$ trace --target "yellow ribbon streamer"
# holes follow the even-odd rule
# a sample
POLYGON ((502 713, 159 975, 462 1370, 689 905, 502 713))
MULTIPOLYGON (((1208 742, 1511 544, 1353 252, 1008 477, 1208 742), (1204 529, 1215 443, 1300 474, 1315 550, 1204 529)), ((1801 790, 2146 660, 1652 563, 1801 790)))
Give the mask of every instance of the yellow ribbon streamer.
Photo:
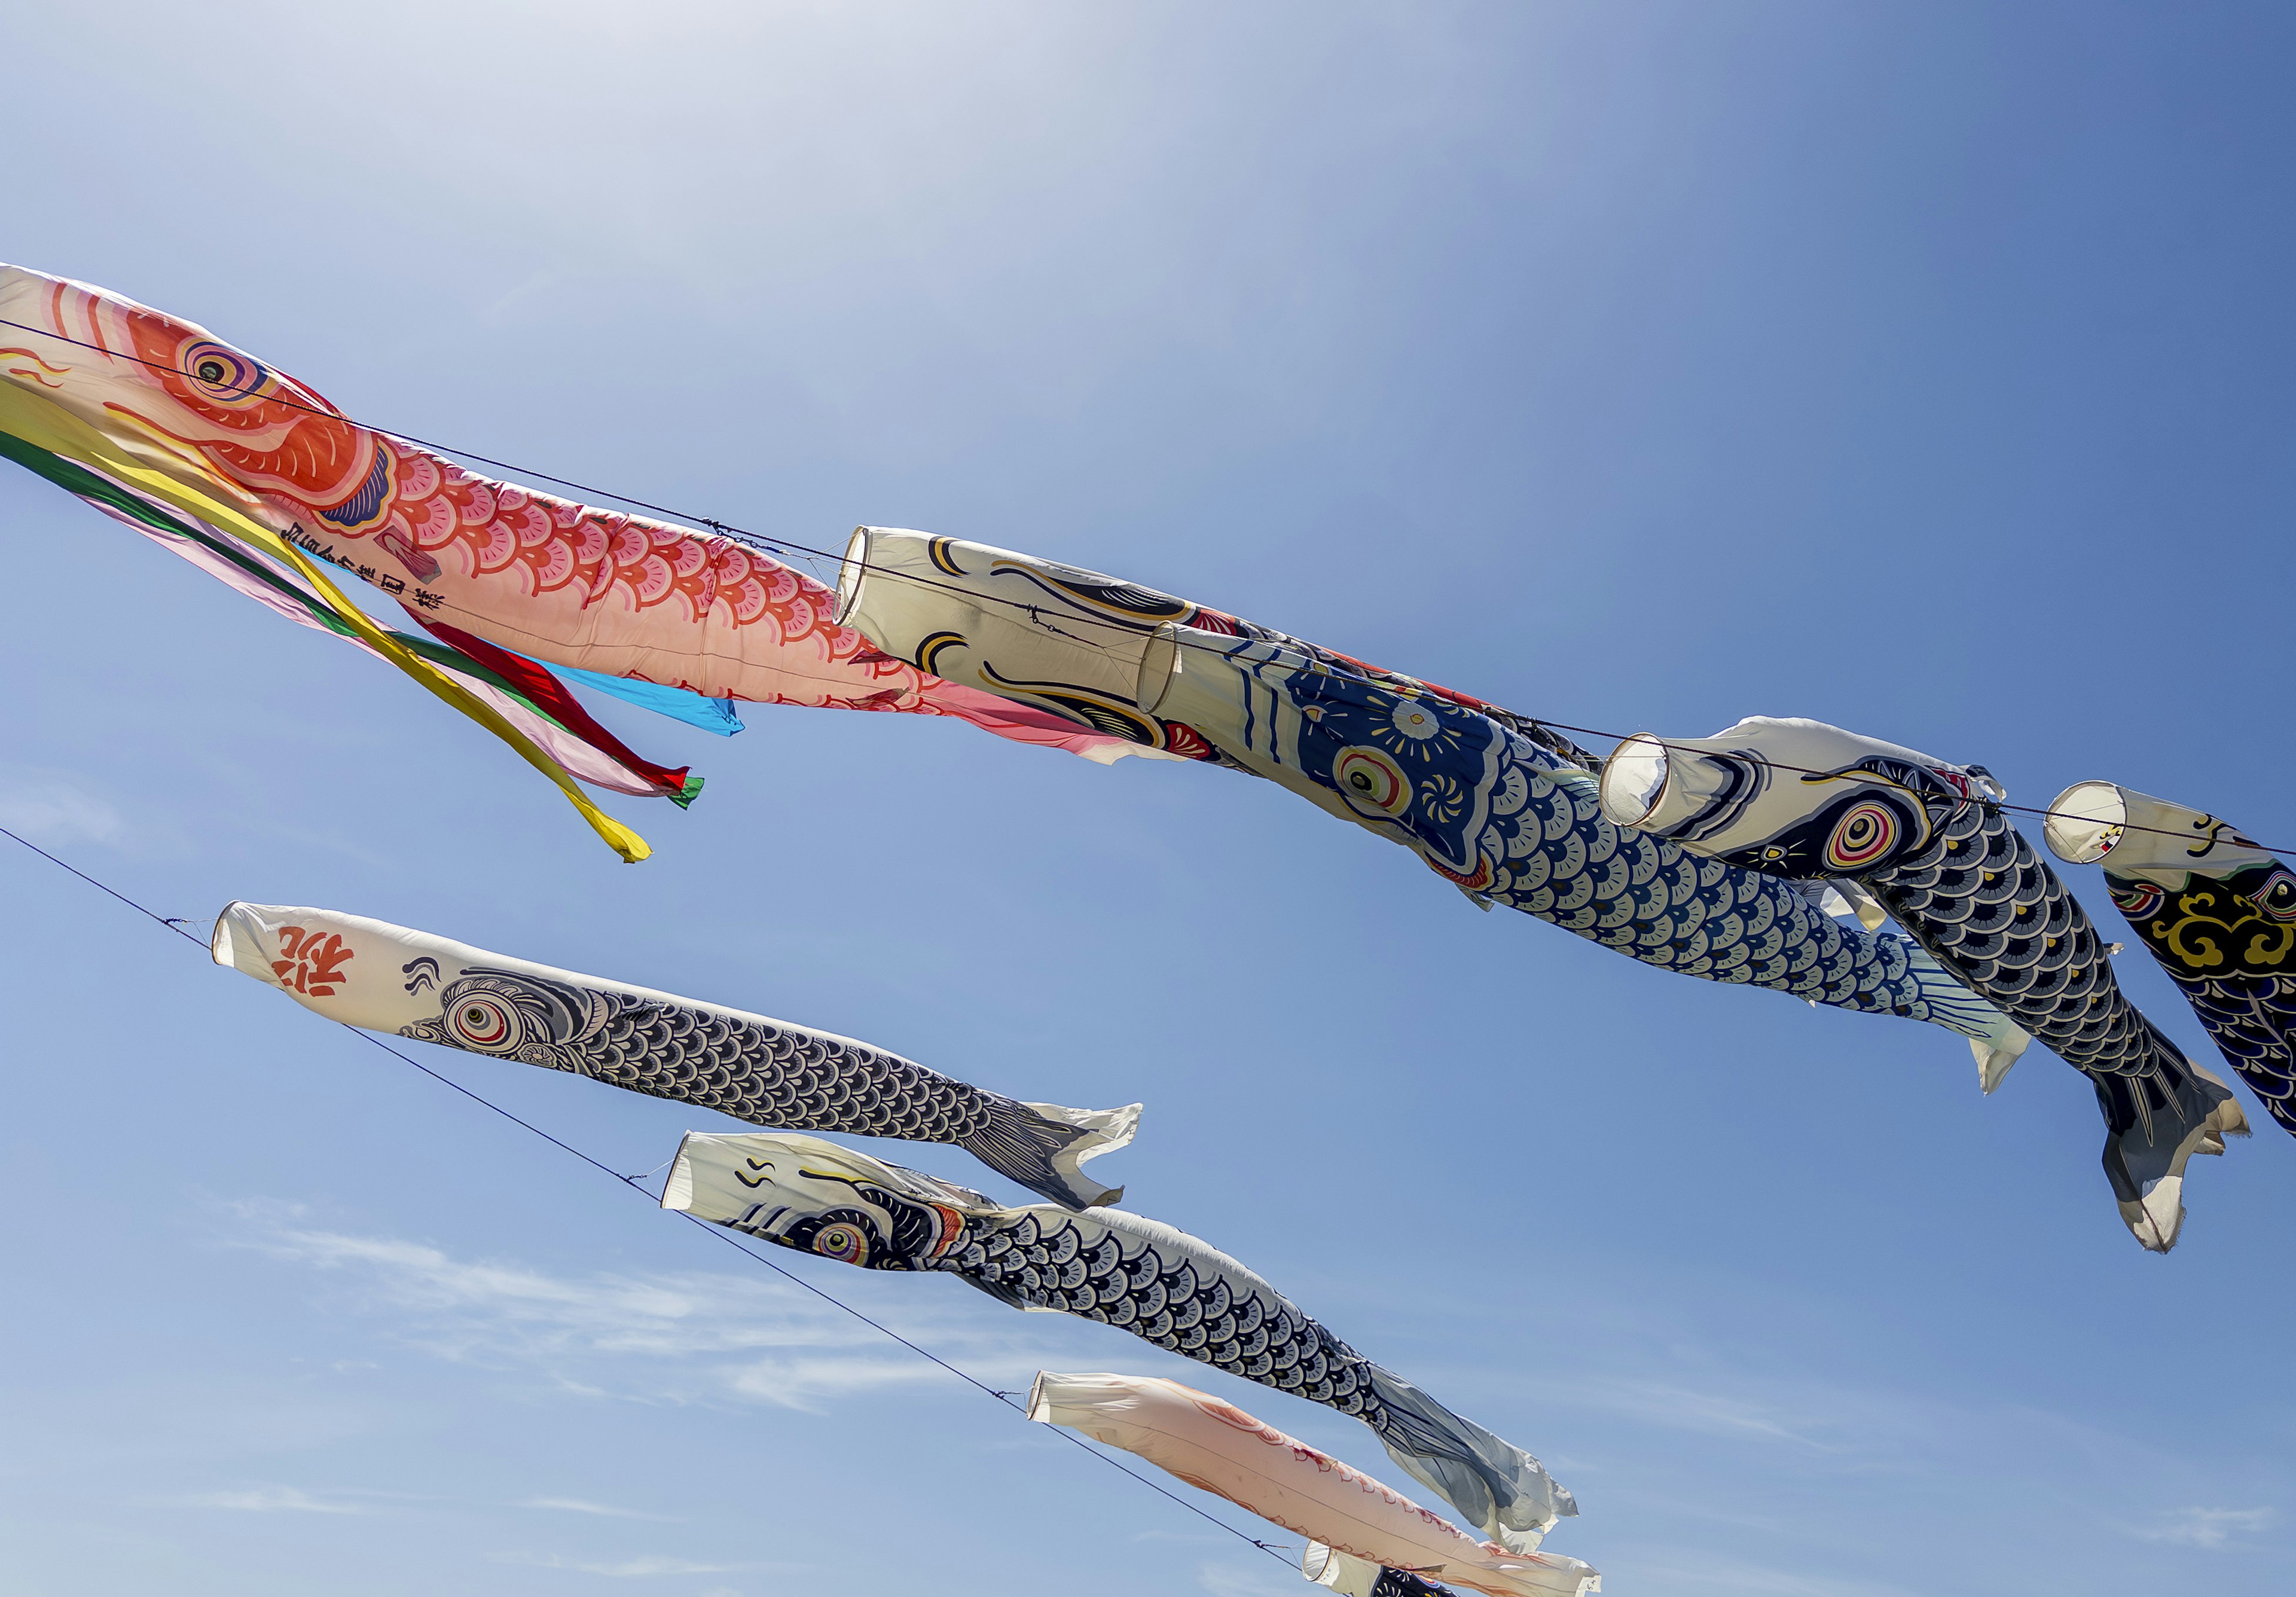
POLYGON ((598 807, 556 761, 493 708, 427 659, 408 650, 343 595, 308 557, 258 519, 252 497, 190 452, 142 429, 133 438, 118 438, 93 425, 20 381, 0 381, 0 428, 31 445, 120 479, 291 566, 303 576, 333 612, 364 641, 435 695, 488 728, 557 785, 597 833, 627 863, 637 863, 652 854, 644 839, 598 807), (171 471, 136 458, 146 451, 161 455, 171 471), (200 487, 181 481, 183 474, 198 478, 200 487))

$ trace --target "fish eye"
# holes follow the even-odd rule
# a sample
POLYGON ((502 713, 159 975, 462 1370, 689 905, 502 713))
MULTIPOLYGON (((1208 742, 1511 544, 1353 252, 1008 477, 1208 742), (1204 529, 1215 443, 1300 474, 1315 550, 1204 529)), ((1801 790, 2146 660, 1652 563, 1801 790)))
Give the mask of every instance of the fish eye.
POLYGON ((1359 771, 1350 776, 1350 785, 1361 791, 1369 791, 1373 785, 1369 776, 1359 771))
POLYGON ((2284 869, 2275 870, 2251 898, 2271 918, 2284 921, 2296 919, 2296 878, 2284 869))
POLYGON ((197 373, 202 380, 213 382, 222 381, 226 375, 226 369, 220 362, 210 359, 201 363, 197 369, 197 373))

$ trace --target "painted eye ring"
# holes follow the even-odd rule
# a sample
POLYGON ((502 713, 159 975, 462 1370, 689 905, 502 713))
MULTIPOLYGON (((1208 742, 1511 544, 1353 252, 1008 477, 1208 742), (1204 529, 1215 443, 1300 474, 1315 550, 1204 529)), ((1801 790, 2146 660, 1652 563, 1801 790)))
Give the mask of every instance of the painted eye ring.
POLYGON ((179 349, 176 368, 187 378, 199 398, 209 404, 230 407, 260 404, 272 380, 270 373, 258 362, 212 340, 193 340, 179 349))
POLYGON ((2250 898, 2261 913, 2275 921, 2296 921, 2296 875, 2284 869, 2275 871, 2250 898))
POLYGON ((1395 760, 1382 749, 1356 745, 1338 751, 1332 766, 1332 781, 1346 802, 1359 812, 1391 819, 1409 810, 1415 796, 1414 784, 1395 760))
POLYGON ((449 1027, 462 1045, 480 1052, 499 1052, 515 1044, 520 1029, 512 1011, 505 1005, 488 998, 464 998, 456 1003, 449 1017, 449 1027))
POLYGON ((2135 922, 2154 913, 2165 901, 2166 894, 2158 885, 2148 881, 2132 880, 2123 883, 2108 880, 2110 897, 2125 917, 2135 922))
POLYGON ((816 1234, 812 1246, 815 1253, 851 1264, 865 1264, 869 1252, 867 1237, 857 1225, 841 1222, 824 1227, 816 1234))
POLYGON ((1870 868, 1896 850, 1904 838, 1904 823, 1896 809, 1885 804, 1871 799, 1854 804, 1836 823, 1825 844, 1825 862, 1829 869, 1848 873, 1870 868))

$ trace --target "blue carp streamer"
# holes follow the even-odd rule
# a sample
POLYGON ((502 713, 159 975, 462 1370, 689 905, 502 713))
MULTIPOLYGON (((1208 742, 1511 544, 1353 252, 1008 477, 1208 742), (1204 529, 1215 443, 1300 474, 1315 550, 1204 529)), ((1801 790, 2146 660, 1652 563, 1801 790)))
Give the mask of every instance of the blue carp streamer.
POLYGON ((1993 1079, 2025 1044, 2024 1033, 1908 938, 1840 923, 1794 883, 1688 853, 1669 841, 1617 826, 1603 817, 1593 773, 1561 752, 1456 702, 1267 643, 1185 628, 1168 628, 1148 654, 1143 679, 1165 675, 1153 713, 1192 727, 1228 763, 1289 787, 1335 815, 1410 848, 1471 897, 1519 910, 1647 963, 1706 979, 1767 987, 1818 1003, 1937 1023, 1966 1036, 1993 1079))

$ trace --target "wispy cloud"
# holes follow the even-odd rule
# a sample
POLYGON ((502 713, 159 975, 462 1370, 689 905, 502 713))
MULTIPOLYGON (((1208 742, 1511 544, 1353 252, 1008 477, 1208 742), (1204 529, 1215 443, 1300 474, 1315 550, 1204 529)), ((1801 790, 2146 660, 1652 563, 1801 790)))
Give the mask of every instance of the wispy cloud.
POLYGON ((2163 1514, 2150 1525, 2131 1527, 2133 1533, 2144 1539, 2166 1544, 2210 1549, 2223 1548, 2236 1534, 2261 1532, 2277 1522, 2278 1513, 2271 1508, 2228 1509, 2194 1506, 2177 1509, 2163 1514))
POLYGON ((611 1577, 633 1577, 719 1574, 737 1571, 752 1566, 706 1563, 673 1556, 648 1556, 608 1562, 586 1561, 554 1554, 504 1553, 494 1555, 494 1562, 577 1572, 611 1577))
POLYGON ((854 1356, 850 1357, 776 1358, 758 1361, 732 1372, 731 1385, 735 1391, 757 1399, 802 1411, 813 1412, 820 1399, 939 1380, 944 1372, 921 1360, 893 1361, 883 1357, 854 1356))
POLYGON ((126 834, 126 822, 115 807, 82 782, 61 774, 37 770, 21 770, 0 778, 0 825, 40 842, 61 843, 78 841, 110 843, 126 834))
POLYGON ((265 1512, 283 1511, 335 1514, 353 1514, 371 1511, 365 1507, 319 1498, 292 1486, 271 1486, 239 1490, 229 1490, 193 1495, 179 1500, 185 1506, 231 1511, 265 1512))
POLYGON ((660 1522, 676 1522, 668 1516, 645 1512, 574 1498, 538 1496, 522 1500, 513 1505, 520 1508, 565 1512, 609 1519, 660 1522))
MULTIPOLYGON (((518 1265, 459 1257, 427 1243, 313 1227, 291 1207, 244 1202, 232 1207, 245 1226, 233 1240, 280 1260, 347 1280, 364 1310, 387 1309, 391 1333, 438 1356, 487 1368, 530 1371, 572 1395, 644 1397, 654 1401, 765 1403, 808 1412, 830 1399, 950 1379, 947 1372, 821 1299, 775 1279, 719 1274, 559 1275, 518 1265)), ((894 1316, 897 1329, 962 1359, 972 1372, 1006 1385, 1022 1386, 1041 1360, 1026 1321, 1010 1326, 922 1303, 894 1316)))
POLYGON ((1660 1426, 1714 1435, 1751 1436, 1819 1450, 1827 1445, 1816 1433, 1827 1428, 1827 1421, 1809 1412, 1796 1412, 1772 1400, 1704 1390, 1662 1382, 1630 1379, 1585 1377, 1572 1383, 1570 1396, 1578 1403, 1660 1426))

